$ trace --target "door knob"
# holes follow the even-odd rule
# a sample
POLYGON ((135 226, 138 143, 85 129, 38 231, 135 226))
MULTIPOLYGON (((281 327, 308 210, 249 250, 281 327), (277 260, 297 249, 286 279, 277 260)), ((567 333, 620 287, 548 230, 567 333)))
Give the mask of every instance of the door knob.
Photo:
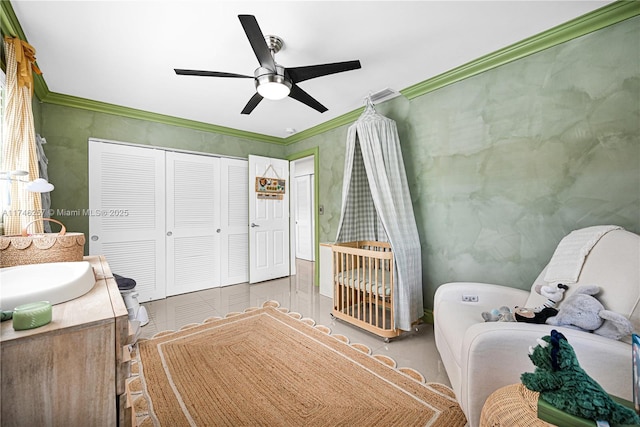
POLYGON ((100 238, 96 235, 92 235, 94 236, 91 236, 91 240, 94 241, 98 241, 99 239, 100 238))
POLYGON ((221 231, 221 229, 219 228, 215 231, 218 233, 222 232, 221 231))
POLYGON ((172 236, 172 232, 170 231, 169 231, 165 234, 168 236, 172 236))
POLYGON ((254 228, 254 227, 258 227, 260 226, 254 223, 251 223, 251 227, 254 228))

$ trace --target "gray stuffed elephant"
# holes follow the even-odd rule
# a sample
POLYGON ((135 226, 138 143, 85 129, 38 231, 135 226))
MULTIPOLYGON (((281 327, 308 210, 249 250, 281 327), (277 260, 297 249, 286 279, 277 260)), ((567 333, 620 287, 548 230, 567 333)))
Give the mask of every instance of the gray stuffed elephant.
POLYGON ((595 285, 588 285, 579 287, 574 294, 570 296, 562 303, 556 316, 548 318, 546 322, 548 324, 558 326, 564 326, 587 331, 609 338, 619 340, 629 335, 633 332, 633 327, 630 321, 624 316, 620 314, 606 309, 594 296, 600 292, 600 288, 595 285))

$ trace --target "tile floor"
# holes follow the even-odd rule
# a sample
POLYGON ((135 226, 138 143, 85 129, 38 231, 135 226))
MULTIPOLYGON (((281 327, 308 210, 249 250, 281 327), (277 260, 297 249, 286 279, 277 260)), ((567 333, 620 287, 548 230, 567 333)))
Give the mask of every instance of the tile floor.
POLYGON ((277 300, 281 306, 300 313, 315 320, 317 324, 328 326, 333 332, 347 336, 351 343, 363 343, 371 349, 373 354, 382 354, 392 357, 400 367, 410 367, 422 373, 429 382, 436 382, 451 385, 434 344, 433 328, 431 324, 420 324, 417 331, 407 332, 388 343, 381 338, 349 324, 330 317, 333 300, 319 294, 318 287, 313 284, 314 272, 314 263, 301 260, 297 260, 297 275, 250 285, 246 283, 185 294, 149 302, 143 304, 148 311, 150 322, 141 330, 141 337, 150 337, 161 330, 175 330, 188 323, 200 322, 211 316, 223 316, 230 311, 241 311, 252 306, 261 306, 266 300, 277 300))

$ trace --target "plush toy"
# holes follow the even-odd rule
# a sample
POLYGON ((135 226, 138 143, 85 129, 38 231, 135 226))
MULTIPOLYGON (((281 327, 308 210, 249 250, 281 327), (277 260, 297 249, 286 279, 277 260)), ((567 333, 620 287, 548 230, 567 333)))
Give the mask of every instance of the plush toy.
POLYGON ((616 340, 619 340, 630 335, 634 332, 632 323, 624 316, 615 312, 607 310, 602 310, 599 314, 602 319, 604 320, 602 326, 594 331, 593 333, 616 340))
POLYGON ((511 311, 509 307, 503 306, 498 309, 494 309, 489 312, 482 312, 481 315, 486 322, 494 322, 498 321, 503 322, 514 322, 515 320, 511 311))
POLYGON ((556 316, 558 312, 555 308, 557 304, 561 301, 568 286, 561 284, 557 284, 553 285, 537 285, 535 289, 537 293, 547 298, 547 301, 541 306, 532 309, 526 308, 516 307, 514 314, 516 321, 521 322, 544 324, 549 317, 556 316))
POLYGON ((542 306, 538 307, 536 311, 540 311, 545 308, 555 308, 558 302, 560 302, 563 298, 565 291, 568 290, 568 286, 560 283, 554 285, 537 285, 535 288, 536 292, 548 299, 542 306))
POLYGON ((593 420, 604 420, 618 424, 640 424, 640 418, 633 410, 615 402, 598 383, 589 376, 580 366, 574 351, 564 335, 553 329, 551 334, 538 339, 538 345, 534 348, 530 348, 529 356, 535 367, 535 371, 531 373, 522 373, 521 378, 522 383, 529 389, 540 393, 540 398, 557 408, 570 414, 580 417, 593 420))
POLYGON ((556 326, 565 326, 592 332, 605 337, 618 340, 633 333, 633 327, 630 321, 623 315, 605 309, 604 306, 593 296, 599 293, 600 287, 593 285, 582 286, 562 304, 556 316, 547 319, 548 324, 556 326))
POLYGON ((495 309, 490 312, 486 312, 480 313, 486 322, 495 321, 507 321, 511 322, 515 321, 522 322, 543 324, 550 317, 557 315, 558 311, 554 308, 563 297, 564 292, 569 288, 565 285, 561 284, 555 285, 537 285, 535 288, 536 292, 548 299, 542 306, 534 308, 515 307, 513 312, 506 306, 495 309))
POLYGON ((514 311, 514 316, 517 322, 523 322, 541 324, 545 323, 548 318, 552 317, 557 315, 558 311, 557 309, 550 307, 545 307, 538 311, 528 308, 516 307, 514 311))

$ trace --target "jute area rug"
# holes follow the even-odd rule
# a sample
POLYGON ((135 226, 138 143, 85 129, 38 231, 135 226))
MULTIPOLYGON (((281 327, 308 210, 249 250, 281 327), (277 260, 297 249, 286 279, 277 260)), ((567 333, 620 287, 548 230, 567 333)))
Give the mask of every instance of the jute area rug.
POLYGON ((209 318, 202 324, 189 325, 176 332, 165 332, 138 343, 128 387, 132 394, 137 423, 141 426, 360 426, 464 426, 466 421, 451 389, 441 384, 429 383, 415 370, 397 368, 393 360, 383 355, 372 356, 367 346, 349 343, 343 335, 331 335, 329 329, 282 308, 275 302, 267 302, 263 307, 249 309, 242 313, 232 313, 223 318, 209 318))

